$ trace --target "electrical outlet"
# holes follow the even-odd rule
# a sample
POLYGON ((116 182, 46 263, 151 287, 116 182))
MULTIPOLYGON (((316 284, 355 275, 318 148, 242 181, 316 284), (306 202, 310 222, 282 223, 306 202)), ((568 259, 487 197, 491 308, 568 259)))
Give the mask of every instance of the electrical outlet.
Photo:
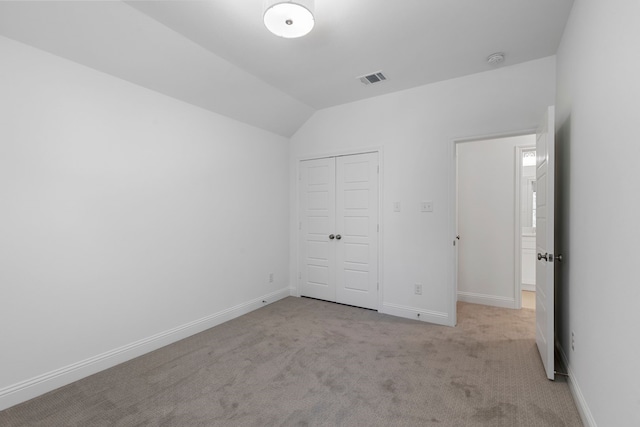
POLYGON ((422 295, 422 285, 420 284, 415 284, 414 287, 414 293, 417 295, 422 295))
POLYGON ((571 331, 571 347, 572 351, 575 351, 575 336, 574 331, 571 331))
POLYGON ((268 279, 269 283, 273 283, 274 281, 274 273, 269 273, 269 275, 268 279))
POLYGON ((424 201, 420 203, 421 212, 433 212, 433 202, 431 201, 424 201))

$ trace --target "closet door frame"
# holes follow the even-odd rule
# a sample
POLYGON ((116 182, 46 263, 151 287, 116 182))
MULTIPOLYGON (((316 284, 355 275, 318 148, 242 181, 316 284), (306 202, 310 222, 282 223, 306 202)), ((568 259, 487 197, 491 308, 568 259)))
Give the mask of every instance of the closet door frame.
POLYGON ((377 235, 378 253, 377 273, 379 286, 378 293, 377 310, 381 311, 383 306, 384 296, 383 269, 384 252, 383 241, 384 224, 383 216, 384 190, 383 192, 384 163, 383 148, 378 146, 376 147, 367 147, 359 149, 339 151, 305 156, 300 156, 296 158, 295 185, 295 207, 294 224, 295 228, 294 249, 294 256, 292 257, 295 267, 294 275, 292 279, 291 292, 291 296, 301 296, 301 288, 302 272, 300 268, 300 259, 302 247, 300 247, 301 237, 301 223, 300 200, 301 162, 311 160, 372 153, 378 153, 378 165, 379 169, 378 176, 378 231, 377 235))

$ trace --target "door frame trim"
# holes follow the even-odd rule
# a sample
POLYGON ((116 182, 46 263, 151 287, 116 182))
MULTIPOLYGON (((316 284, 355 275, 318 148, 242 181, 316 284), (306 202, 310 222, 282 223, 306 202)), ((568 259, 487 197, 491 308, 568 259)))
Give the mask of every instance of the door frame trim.
POLYGON ((300 230, 297 224, 301 222, 300 211, 300 176, 301 170, 300 165, 302 161, 312 160, 335 157, 339 157, 371 153, 377 153, 379 170, 378 175, 378 223, 379 227, 378 236, 378 292, 377 311, 382 312, 384 300, 383 268, 384 252, 383 242, 384 222, 383 214, 384 192, 383 184, 384 170, 384 151, 382 146, 373 146, 371 147, 364 147, 357 149, 351 149, 300 156, 296 157, 295 183, 295 222, 294 220, 296 234, 295 243, 295 256, 293 260, 295 266, 294 275, 295 285, 290 285, 290 289, 295 292, 295 296, 300 296, 300 279, 301 275, 299 259, 300 255, 300 230))
POLYGON ((522 175, 523 171, 522 161, 523 153, 527 151, 536 151, 536 146, 516 146, 515 149, 515 195, 514 200, 515 204, 514 208, 515 216, 514 220, 515 230, 514 247, 515 253, 514 278, 515 300, 514 298, 515 309, 522 309, 522 226, 521 204, 523 196, 521 192, 523 177, 522 175))

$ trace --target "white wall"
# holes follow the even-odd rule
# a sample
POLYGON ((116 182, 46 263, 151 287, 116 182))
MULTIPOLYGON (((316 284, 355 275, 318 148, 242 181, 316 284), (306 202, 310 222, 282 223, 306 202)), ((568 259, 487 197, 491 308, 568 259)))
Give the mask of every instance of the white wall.
POLYGON ((162 345, 262 305, 263 297, 272 300, 288 294, 288 200, 288 140, 89 69, 1 37, 2 65, 0 73, 0 409, 87 374, 162 345), (268 273, 274 272, 274 283, 268 283, 268 273))
POLYGON ((516 297, 515 288, 517 279, 515 274, 516 252, 515 239, 520 238, 521 232, 515 229, 516 192, 516 147, 526 147, 535 146, 535 135, 522 136, 460 143, 457 144, 458 232, 461 236, 458 249, 458 297, 460 301, 510 308, 519 308, 519 301, 516 297))
POLYGON ((297 215, 296 173, 298 158, 358 150, 374 146, 383 148, 382 170, 383 180, 381 189, 383 200, 381 232, 384 254, 381 259, 383 303, 382 311, 412 317, 421 312, 420 319, 453 325, 455 297, 453 289, 454 256, 453 249, 453 141, 467 137, 513 133, 534 129, 546 107, 554 103, 555 57, 539 60, 429 85, 318 111, 291 139, 291 284, 297 285, 296 257, 297 215), (420 201, 434 202, 434 213, 419 213, 420 201), (422 283, 424 288, 421 297, 413 294, 414 283, 422 283), (399 214, 392 210, 394 201, 401 201, 402 210, 399 214))
POLYGON ((638 115, 640 111, 640 57, 637 53, 640 40, 640 2, 633 0, 600 1, 596 0, 576 0, 557 55, 557 107, 556 112, 559 175, 557 204, 562 227, 558 238, 556 251, 564 254, 565 262, 559 265, 558 298, 558 336, 563 352, 568 360, 572 385, 588 425, 611 426, 640 426, 640 369, 637 364, 640 351, 640 326, 638 263, 640 192, 640 145, 638 141, 638 115), (571 345, 571 330, 575 333, 574 350, 571 345))

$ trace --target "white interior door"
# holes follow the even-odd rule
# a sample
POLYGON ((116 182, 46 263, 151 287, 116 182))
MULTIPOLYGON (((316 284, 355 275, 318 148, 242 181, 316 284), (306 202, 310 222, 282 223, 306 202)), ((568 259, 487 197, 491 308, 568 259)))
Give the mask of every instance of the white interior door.
POLYGON ((536 269, 536 342, 548 378, 553 380, 555 376, 554 357, 554 345, 555 341, 554 328, 554 195, 555 142, 554 107, 550 106, 537 130, 536 157, 536 180, 537 184, 536 207, 536 250, 537 254, 536 269))
POLYGON ((336 171, 336 268, 336 302, 374 309, 378 308, 378 230, 378 153, 366 154, 338 157, 336 171))
POLYGON ((300 220, 300 263, 299 267, 300 275, 300 295, 326 300, 335 301, 335 253, 334 240, 328 237, 335 234, 335 158, 327 158, 300 162, 299 196, 301 221, 300 220))
POLYGON ((300 252, 299 257, 300 295, 372 309, 378 309, 378 153, 361 154, 305 161, 300 162, 299 192, 300 208, 300 252))

